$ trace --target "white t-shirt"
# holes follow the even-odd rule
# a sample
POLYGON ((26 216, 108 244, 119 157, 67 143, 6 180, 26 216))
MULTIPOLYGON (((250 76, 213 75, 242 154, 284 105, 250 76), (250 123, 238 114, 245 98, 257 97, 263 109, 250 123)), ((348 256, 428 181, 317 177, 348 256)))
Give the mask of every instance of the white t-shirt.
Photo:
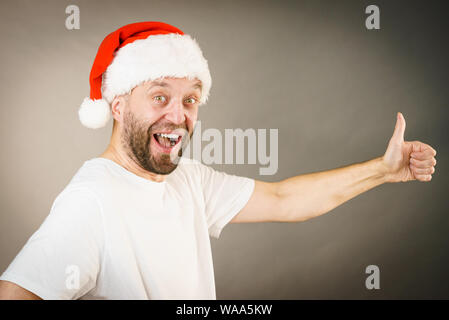
POLYGON ((160 184, 138 176, 111 160, 104 158, 93 158, 85 162, 62 192, 56 198, 49 214, 41 226, 31 237, 0 278, 4 280, 11 281, 45 299, 216 299, 213 265, 209 235, 217 239, 222 229, 247 203, 254 189, 254 180, 217 171, 194 160, 182 158, 177 168, 160 184))

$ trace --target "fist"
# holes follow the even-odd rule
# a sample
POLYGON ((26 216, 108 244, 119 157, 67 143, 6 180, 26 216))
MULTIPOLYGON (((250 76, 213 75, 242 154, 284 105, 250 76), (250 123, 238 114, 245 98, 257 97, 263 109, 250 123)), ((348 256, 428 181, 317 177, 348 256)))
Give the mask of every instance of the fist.
POLYGON ((436 158, 436 150, 429 145, 419 141, 404 141, 404 135, 406 124, 405 120, 402 114, 398 111, 396 125, 394 131, 382 160, 384 171, 388 182, 404 182, 414 180, 426 182, 430 181, 435 172, 436 158))

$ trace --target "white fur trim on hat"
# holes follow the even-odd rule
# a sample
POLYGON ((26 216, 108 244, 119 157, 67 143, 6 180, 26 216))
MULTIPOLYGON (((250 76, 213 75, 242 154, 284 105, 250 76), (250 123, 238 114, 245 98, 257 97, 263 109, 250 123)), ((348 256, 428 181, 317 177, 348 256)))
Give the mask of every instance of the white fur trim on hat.
POLYGON ((84 126, 92 129, 96 129, 101 128, 105 126, 109 120, 111 115, 109 103, 106 100, 102 99, 93 100, 87 97, 83 101, 80 107, 78 112, 80 121, 84 126))
POLYGON ((200 101, 200 105, 206 103, 212 83, 207 61, 203 56, 202 52, 196 40, 186 34, 182 35, 175 33, 152 35, 145 39, 136 40, 131 43, 126 45, 117 51, 113 60, 103 75, 102 84, 102 94, 104 99, 111 103, 115 96, 129 93, 135 87, 146 81, 154 80, 163 77, 174 77, 181 78, 186 77, 190 79, 197 78, 202 82, 202 95, 200 101))

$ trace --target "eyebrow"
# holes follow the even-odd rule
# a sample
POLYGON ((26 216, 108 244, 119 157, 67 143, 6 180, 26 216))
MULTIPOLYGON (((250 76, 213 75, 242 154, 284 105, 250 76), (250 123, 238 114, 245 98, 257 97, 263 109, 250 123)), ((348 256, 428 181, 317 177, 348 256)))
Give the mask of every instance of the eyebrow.
MULTIPOLYGON (((156 86, 163 87, 167 87, 171 86, 167 83, 163 81, 152 81, 152 83, 148 88, 147 90, 149 90, 153 88, 154 87, 158 87, 156 86)), ((197 81, 191 88, 198 89, 202 90, 202 86, 201 81, 197 81)))

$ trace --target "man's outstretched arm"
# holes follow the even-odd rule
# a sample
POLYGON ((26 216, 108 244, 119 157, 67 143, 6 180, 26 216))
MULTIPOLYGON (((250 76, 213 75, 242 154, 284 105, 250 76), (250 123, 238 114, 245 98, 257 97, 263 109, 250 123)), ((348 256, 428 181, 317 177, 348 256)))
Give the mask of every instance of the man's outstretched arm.
POLYGON ((367 161, 331 170, 301 175, 278 182, 272 183, 256 181, 254 192, 247 204, 233 219, 230 223, 281 221, 288 222, 303 221, 326 213, 352 198, 381 184, 389 182, 403 182, 415 180, 426 182, 431 180, 431 175, 435 172, 436 158, 435 160, 436 151, 429 145, 419 141, 404 141, 405 120, 402 114, 398 113, 394 133, 383 156, 367 161))

